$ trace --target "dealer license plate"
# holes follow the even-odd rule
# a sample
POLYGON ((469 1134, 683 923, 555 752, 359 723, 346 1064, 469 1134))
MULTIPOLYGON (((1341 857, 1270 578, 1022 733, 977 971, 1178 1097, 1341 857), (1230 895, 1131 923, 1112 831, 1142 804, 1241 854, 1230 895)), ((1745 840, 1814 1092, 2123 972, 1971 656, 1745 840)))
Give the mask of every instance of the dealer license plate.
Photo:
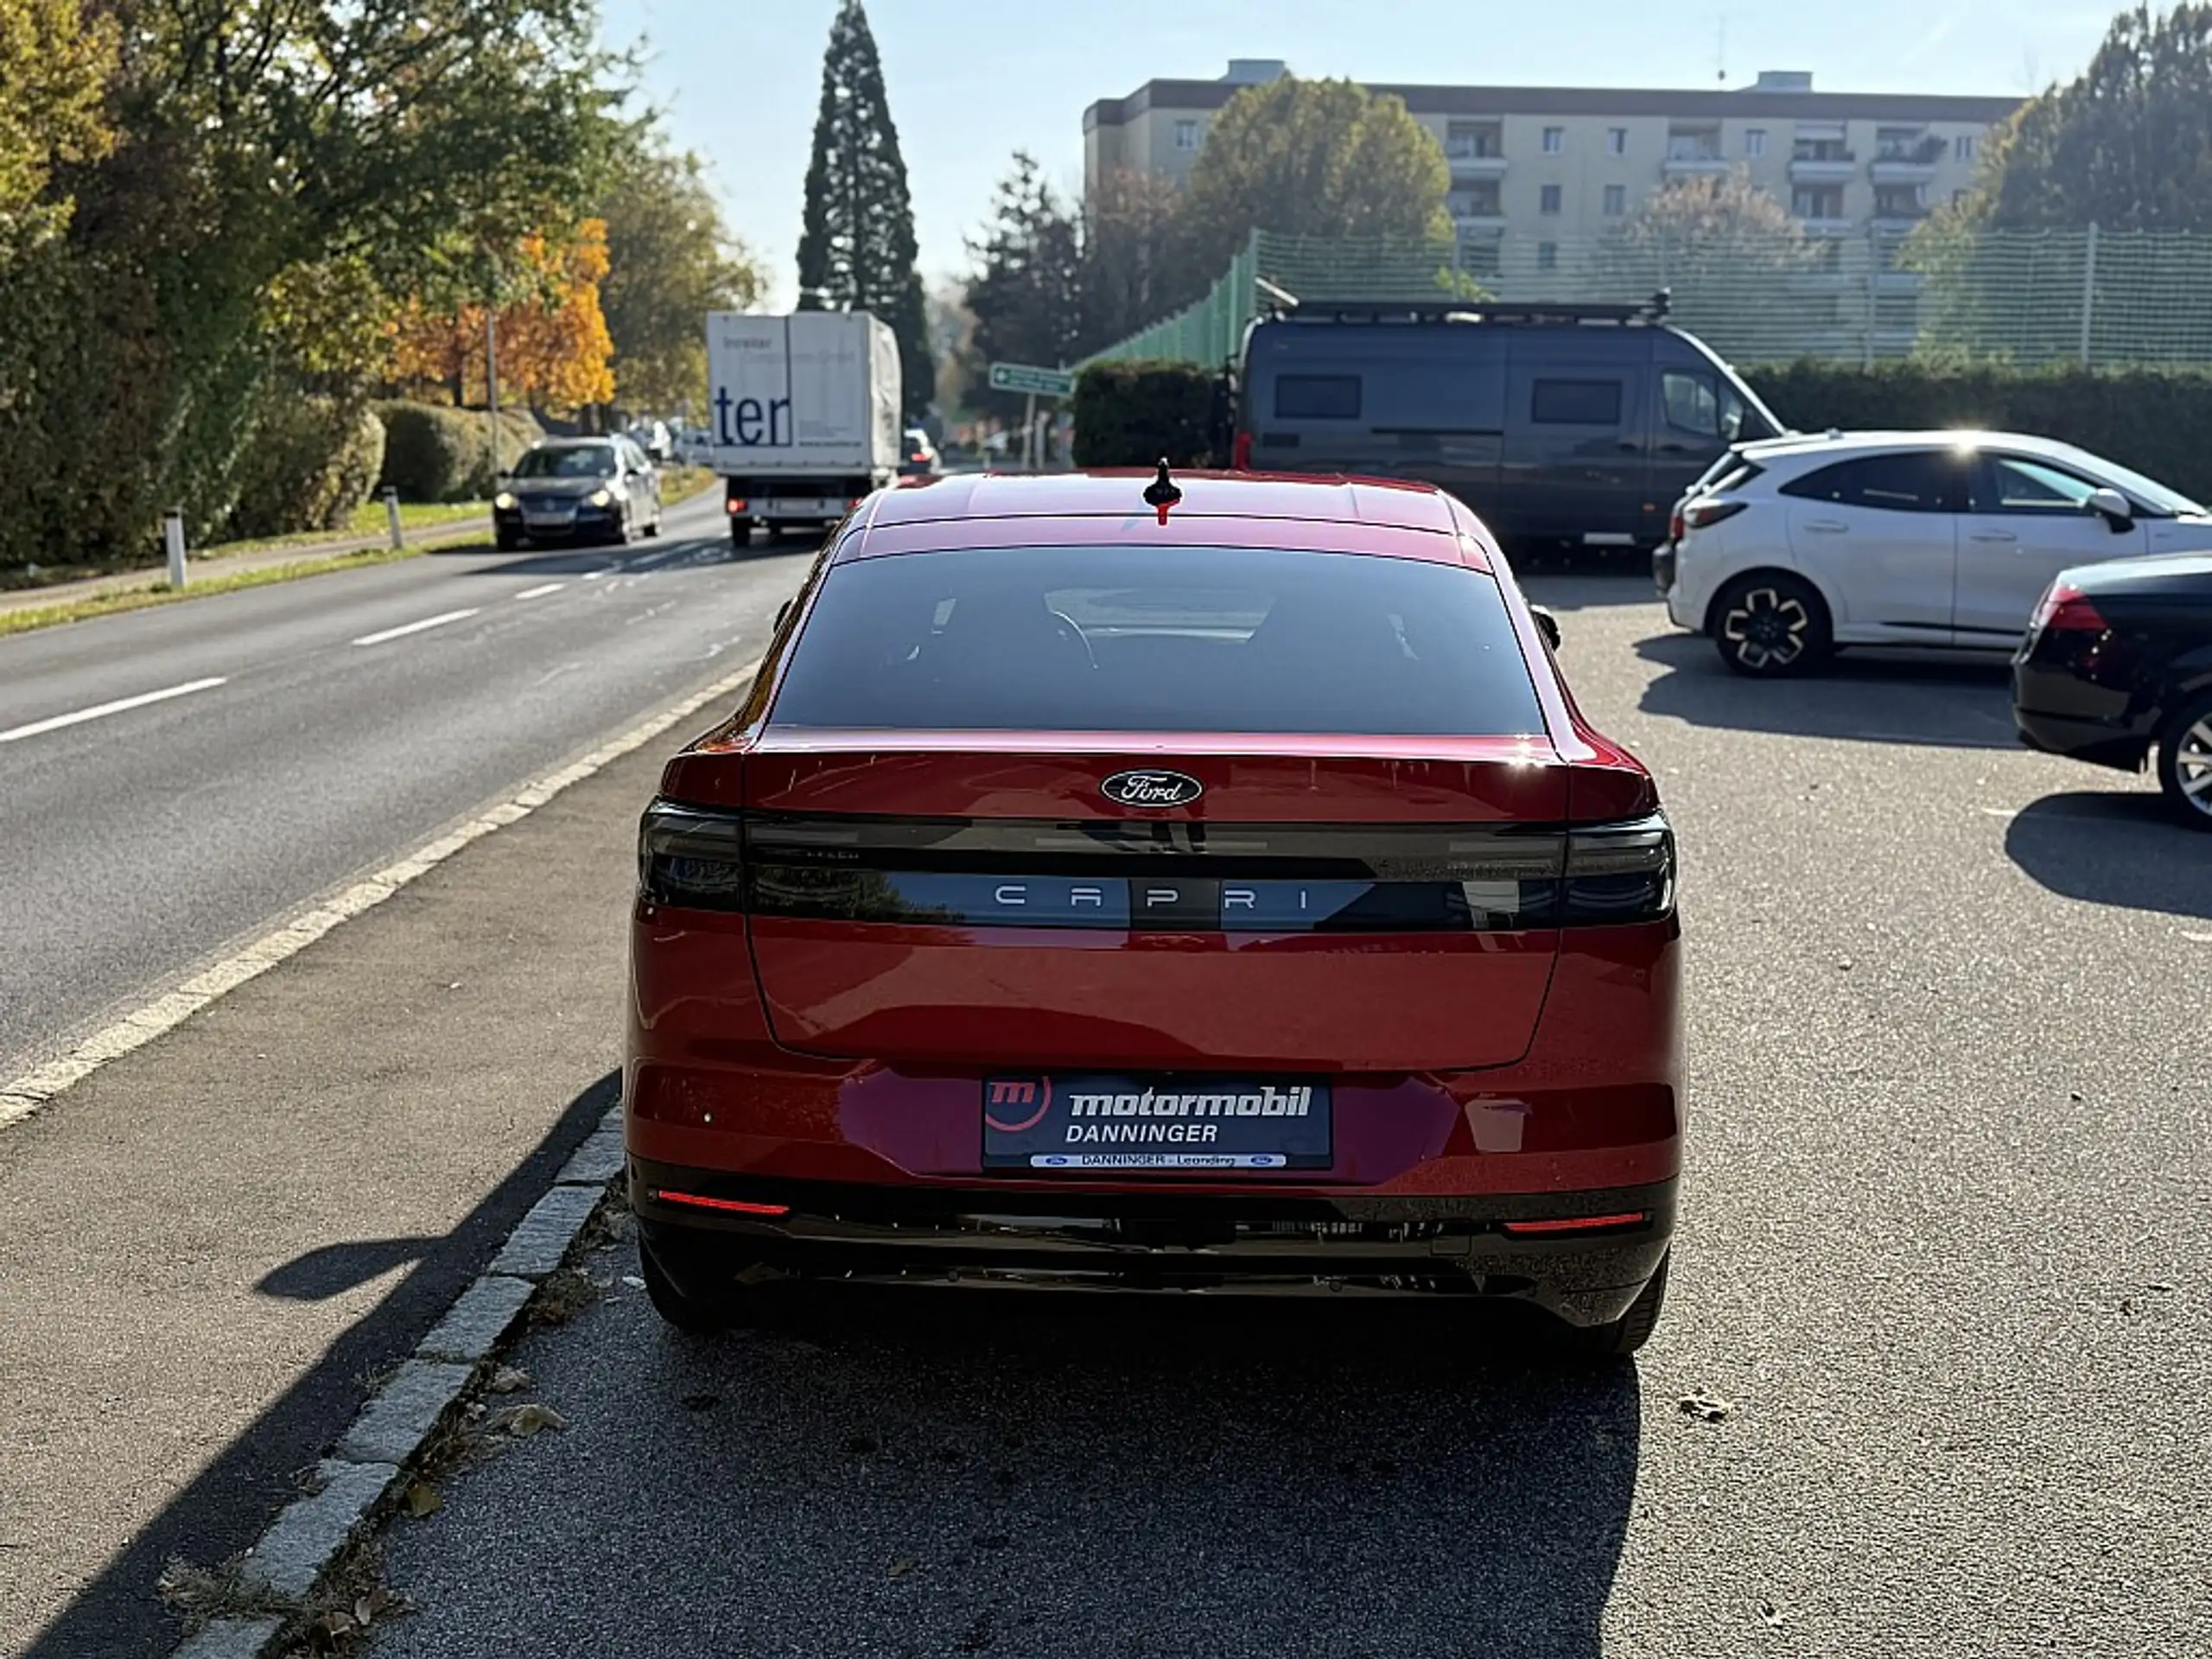
POLYGON ((1026 1075, 987 1077, 982 1087, 984 1166, 1037 1171, 1184 1171, 1326 1168, 1332 1161, 1331 1090, 1326 1081, 1211 1076, 1135 1077, 1107 1074, 1026 1075))

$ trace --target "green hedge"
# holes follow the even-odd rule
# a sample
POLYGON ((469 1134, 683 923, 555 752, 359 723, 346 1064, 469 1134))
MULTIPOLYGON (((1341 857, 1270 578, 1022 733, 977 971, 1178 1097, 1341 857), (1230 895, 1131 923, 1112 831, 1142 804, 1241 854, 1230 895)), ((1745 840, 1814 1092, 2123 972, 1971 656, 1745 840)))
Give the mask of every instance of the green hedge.
POLYGON ((500 453, 496 468, 492 460, 485 412, 395 400, 376 406, 385 429, 385 445, 378 485, 396 486, 403 499, 416 502, 447 502, 480 499, 489 496, 496 474, 544 435, 536 420, 524 410, 502 410, 500 418, 500 453))
POLYGON ((274 536, 301 531, 343 528, 355 509, 368 499, 382 469, 385 442, 383 423, 371 409, 278 387, 266 393, 252 440, 240 458, 228 529, 233 537, 274 536))
POLYGON ((1073 403, 1075 463, 1083 467, 1149 467, 1165 456, 1174 467, 1225 466, 1228 458, 1214 451, 1218 374, 1191 365, 1168 362, 1117 362, 1092 365, 1078 374, 1073 403))
POLYGON ((1738 371, 1785 423, 1804 431, 1982 428, 2038 435, 2068 442, 2148 474, 2198 500, 2212 499, 2212 374, 2162 370, 2022 372, 1993 367, 1930 364, 1907 359, 1865 369, 1814 359, 1738 371))

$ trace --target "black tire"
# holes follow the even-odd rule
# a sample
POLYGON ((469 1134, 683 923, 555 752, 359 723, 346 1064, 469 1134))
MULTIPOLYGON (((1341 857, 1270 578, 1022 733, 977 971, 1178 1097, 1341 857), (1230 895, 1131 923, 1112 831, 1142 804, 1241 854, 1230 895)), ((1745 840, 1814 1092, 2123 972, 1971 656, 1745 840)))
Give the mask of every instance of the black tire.
POLYGON ((662 1264, 651 1247, 641 1242, 639 1250, 640 1271, 651 1302, 662 1320, 672 1328, 691 1336, 719 1335, 748 1323, 745 1298, 734 1286, 719 1295, 679 1282, 662 1264))
POLYGON ((1712 607, 1710 632, 1724 663, 1734 671, 1755 677, 1780 677, 1805 671, 1823 664, 1834 651, 1831 618, 1824 600, 1808 582, 1781 572, 1745 575, 1728 584, 1716 598, 1712 607))
POLYGON ((2183 702, 2168 720, 2159 736, 2156 770, 2159 785, 2176 815, 2184 823, 2198 830, 2212 831, 2212 690, 2205 690, 2183 702))
POLYGON ((1602 1364, 1630 1356, 1645 1344, 1653 1333, 1663 1306, 1671 1255, 1663 1259, 1642 1293, 1622 1318, 1609 1324, 1590 1327, 1560 1326, 1559 1347, 1563 1356, 1578 1363, 1602 1364))
POLYGON ((499 528, 495 532, 495 545, 498 550, 506 552, 519 550, 522 544, 522 537, 515 531, 499 528))
POLYGON ((731 521, 730 537, 734 556, 741 558, 749 552, 752 528, 750 523, 742 519, 731 521))

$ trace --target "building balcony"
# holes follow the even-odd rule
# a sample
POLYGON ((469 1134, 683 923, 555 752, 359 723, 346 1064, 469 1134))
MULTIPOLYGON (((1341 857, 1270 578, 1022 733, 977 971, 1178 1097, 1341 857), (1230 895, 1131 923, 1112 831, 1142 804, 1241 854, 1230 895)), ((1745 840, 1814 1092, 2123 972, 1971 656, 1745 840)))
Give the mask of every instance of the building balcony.
POLYGON ((1462 236, 1502 233, 1506 229, 1508 221, 1503 211, 1497 207, 1478 208, 1453 206, 1450 210, 1453 228, 1462 236))
POLYGON ((1501 154, 1478 153, 1470 150, 1455 153, 1447 149, 1447 161, 1452 175, 1456 179, 1497 179, 1504 176, 1508 165, 1507 158, 1501 154))
POLYGON ((1937 169, 1936 162, 1906 155, 1884 155, 1877 156, 1870 167, 1873 181, 1878 184, 1924 185, 1934 181, 1937 169))
POLYGON ((1798 222, 1806 234, 1812 237, 1840 238, 1851 235, 1856 227, 1853 221, 1847 217, 1823 215, 1807 215, 1800 218, 1798 222))
POLYGON ((1669 178, 1723 175, 1729 172, 1731 164, 1726 157, 1718 154, 1685 153, 1667 155, 1662 162, 1662 170, 1669 178))
POLYGON ((1859 164, 1853 156, 1818 158, 1793 157, 1789 164, 1789 176, 1794 184, 1831 184, 1849 182, 1857 176, 1859 164))

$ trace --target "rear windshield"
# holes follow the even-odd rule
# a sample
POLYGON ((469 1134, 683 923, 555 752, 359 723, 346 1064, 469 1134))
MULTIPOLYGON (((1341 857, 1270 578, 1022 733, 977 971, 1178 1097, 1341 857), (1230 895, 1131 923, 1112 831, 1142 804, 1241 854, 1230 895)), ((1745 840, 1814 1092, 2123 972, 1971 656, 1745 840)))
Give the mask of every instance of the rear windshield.
POLYGON ((784 728, 1019 729, 1476 735, 1538 734, 1544 729, 1532 683, 1497 582, 1477 570, 1396 557, 1242 549, 1102 547, 996 550, 892 555, 842 563, 829 572, 770 715, 784 728))

